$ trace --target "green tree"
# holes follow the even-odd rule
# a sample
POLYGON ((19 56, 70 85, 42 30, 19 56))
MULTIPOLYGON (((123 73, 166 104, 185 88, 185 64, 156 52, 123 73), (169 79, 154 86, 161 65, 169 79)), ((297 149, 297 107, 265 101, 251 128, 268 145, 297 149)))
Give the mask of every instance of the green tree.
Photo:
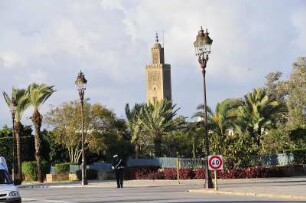
POLYGON ((293 63, 293 67, 288 84, 289 92, 288 103, 289 116, 288 121, 288 125, 289 129, 304 128, 302 129, 306 128, 306 57, 301 57, 297 59, 297 61, 293 63))
MULTIPOLYGON (((217 103, 216 108, 214 113, 211 108, 207 106, 208 118, 208 127, 209 131, 213 131, 219 135, 224 137, 226 134, 226 130, 231 127, 231 122, 233 118, 237 115, 233 113, 238 107, 242 105, 241 101, 237 99, 227 99, 219 103, 217 103)), ((202 124, 203 127, 205 123, 205 117, 204 106, 205 105, 201 104, 197 106, 197 112, 191 118, 198 119, 202 124)))
POLYGON ((107 147, 103 154, 107 161, 111 162, 113 160, 113 156, 114 154, 118 154, 124 159, 126 159, 131 156, 134 155, 134 149, 132 144, 131 143, 131 136, 127 129, 126 122, 125 120, 121 119, 116 119, 116 120, 113 125, 114 131, 113 129, 113 133, 110 133, 109 136, 104 138, 105 144, 107 147))
POLYGON ((55 139, 54 138, 53 131, 47 131, 45 128, 42 132, 42 147, 43 149, 42 154, 43 160, 45 160, 52 165, 69 162, 69 158, 68 153, 66 148, 61 144, 56 143, 55 139))
POLYGON ((235 135, 228 136, 226 137, 224 145, 224 149, 222 153, 224 157, 226 165, 226 167, 230 169, 233 168, 243 168, 251 165, 252 157, 256 155, 258 151, 258 147, 254 145, 254 143, 250 137, 246 135, 238 134, 233 134, 235 135))
POLYGON ((140 119, 141 116, 140 115, 141 109, 143 108, 144 104, 135 104, 131 109, 128 103, 125 107, 125 112, 127 119, 127 125, 129 132, 131 136, 131 141, 134 146, 135 146, 135 155, 136 159, 139 157, 142 152, 146 142, 146 139, 145 134, 143 130, 143 126, 140 119))
POLYGON ((9 137, 13 136, 12 135, 12 129, 10 128, 6 125, 5 124, 2 128, 1 130, 0 128, 0 138, 9 137))
MULTIPOLYGON (((198 120, 198 122, 203 124, 204 127, 205 121, 205 117, 204 104, 201 104, 197 106, 197 110, 195 114, 191 117, 194 119, 198 120)), ((211 123, 212 119, 211 119, 213 116, 213 111, 208 105, 207 107, 207 111, 208 117, 207 115, 208 121, 208 126, 209 124, 211 129, 211 123)))
POLYGON ((28 104, 33 107, 34 110, 32 115, 31 118, 34 128, 35 134, 34 132, 35 150, 35 156, 37 163, 37 174, 38 180, 39 182, 43 182, 42 166, 41 163, 42 162, 41 157, 41 129, 43 116, 40 114, 39 109, 41 106, 55 91, 53 88, 53 86, 49 86, 45 84, 39 84, 33 83, 28 86, 26 93, 27 95, 24 99, 28 100, 28 104))
POLYGON ((12 166, 12 148, 11 150, 12 142, 12 128, 10 128, 6 125, 4 125, 0 131, 0 155, 5 157, 9 168, 13 167, 12 166))
POLYGON ((277 126, 282 128, 287 122, 288 120, 288 116, 287 99, 289 94, 288 89, 288 81, 282 81, 279 79, 283 76, 281 72, 271 72, 273 73, 269 73, 266 77, 265 90, 268 97, 272 100, 278 101, 279 105, 278 111, 273 115, 273 120, 276 124, 277 126))
POLYGON ((293 67, 288 83, 288 87, 289 95, 287 100, 288 110, 288 119, 287 126, 291 140, 295 143, 295 149, 305 149, 306 147, 306 89, 306 57, 300 57, 293 63, 293 67))
POLYGON ((21 159, 24 161, 34 161, 35 159, 35 151, 34 138, 33 133, 32 135, 33 130, 31 125, 21 125, 21 146, 22 144, 21 151, 21 159))
POLYGON ((279 102, 270 99, 263 88, 258 88, 244 96, 244 105, 239 107, 238 110, 237 119, 235 123, 235 129, 238 133, 243 134, 247 134, 254 139, 258 146, 260 146, 260 141, 264 133, 268 130, 272 128, 274 123, 272 119, 274 113, 278 112, 279 108, 279 102))
POLYGON ((193 157, 194 159, 200 156, 203 156, 204 140, 204 128, 202 123, 200 122, 190 122, 186 124, 186 128, 184 132, 183 130, 184 136, 187 140, 185 141, 191 145, 192 158, 193 157))
MULTIPOLYGON (((74 101, 76 102, 65 103, 57 107, 54 107, 50 110, 44 115, 44 120, 47 125, 53 130, 51 135, 54 140, 57 144, 65 146, 65 148, 68 152, 69 158, 71 163, 77 163, 81 155, 81 135, 80 137, 81 130, 80 128, 81 124, 81 120, 79 107, 78 102, 74 101)), ((84 107, 84 116, 88 115, 88 109, 86 101, 84 107)))
POLYGON ((138 117, 140 120, 140 125, 142 125, 142 130, 146 133, 147 137, 147 143, 153 143, 155 156, 160 156, 163 154, 162 149, 162 140, 164 135, 169 132, 177 130, 183 124, 178 120, 174 119, 175 115, 179 109, 176 109, 176 105, 172 105, 171 101, 165 100, 157 101, 159 100, 154 100, 153 102, 148 104, 144 105, 140 112, 138 117))
POLYGON ((181 116, 179 116, 174 118, 174 123, 179 125, 175 127, 175 129, 168 132, 163 135, 162 151, 164 156, 172 157, 176 157, 178 155, 181 157, 191 157, 192 155, 192 142, 188 139, 192 136, 188 136, 187 124, 185 120, 185 117, 181 116))
MULTIPOLYGON (((112 146, 116 143, 118 144, 123 137, 125 133, 126 126, 122 120, 116 118, 115 114, 111 111, 107 109, 100 104, 90 104, 87 102, 84 103, 84 133, 85 137, 84 142, 84 150, 106 155, 106 152, 114 153, 112 146)), ((57 107, 53 107, 45 116, 45 121, 53 130, 52 135, 56 143, 64 146, 68 153, 70 162, 77 163, 80 159, 82 150, 81 149, 81 145, 82 141, 81 136, 81 115, 79 103, 75 101, 73 102, 65 103, 57 107)))
POLYGON ((260 150, 260 153, 263 154, 273 154, 282 153, 293 148, 293 144, 291 140, 290 141, 289 133, 285 128, 285 126, 281 127, 283 128, 272 129, 265 134, 265 136, 263 136, 262 142, 262 146, 260 150))
POLYGON ((237 117, 237 111, 239 107, 243 106, 243 101, 239 99, 226 99, 217 104, 215 112, 212 116, 211 119, 212 126, 212 130, 216 132, 219 136, 224 137, 226 136, 226 131, 231 128, 233 127, 233 122, 237 117))
POLYGON ((16 179, 21 180, 22 180, 21 163, 22 165, 21 154, 21 144, 20 139, 21 129, 22 125, 21 120, 23 113, 26 110, 28 103, 27 99, 23 99, 25 98, 26 91, 27 90, 23 89, 12 88, 12 94, 10 98, 7 93, 3 92, 4 99, 9 108, 14 105, 16 108, 15 117, 13 123, 14 121, 14 133, 16 141, 16 145, 17 165, 17 175, 16 179))
MULTIPOLYGON (((26 161, 31 161, 35 159, 34 156, 34 147, 33 136, 31 136, 31 126, 23 126, 22 124, 21 129, 21 134, 20 132, 21 138, 21 148, 20 146, 21 152, 21 160, 26 161)), ((6 125, 1 129, 0 130, 0 142, 1 146, 0 147, 0 154, 6 158, 9 168, 11 168, 12 160, 12 151, 11 153, 12 147, 12 128, 10 128, 6 125)))
MULTIPOLYGON (((208 124, 209 146, 213 152, 220 153, 224 147, 224 141, 227 135, 227 130, 233 128, 233 123, 237 117, 237 111, 239 107, 243 105, 243 101, 239 99, 226 99, 216 105, 215 113, 208 107, 207 111, 208 113, 208 124)), ((193 115, 193 118, 199 118, 199 123, 198 127, 204 131, 204 125, 205 118, 204 105, 200 104, 197 108, 198 111, 193 115)), ((202 133, 204 136, 204 132, 202 133)))

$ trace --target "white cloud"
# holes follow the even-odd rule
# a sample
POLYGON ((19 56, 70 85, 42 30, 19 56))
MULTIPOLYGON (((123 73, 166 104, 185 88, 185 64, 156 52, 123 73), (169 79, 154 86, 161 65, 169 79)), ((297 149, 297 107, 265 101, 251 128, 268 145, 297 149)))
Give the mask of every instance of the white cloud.
MULTIPOLYGON (((90 97, 92 102, 100 102, 112 109, 119 115, 123 115, 125 103, 141 102, 145 100, 144 66, 151 63, 150 50, 154 43, 155 32, 158 31, 161 43, 165 42, 165 52, 166 62, 172 65, 172 81, 174 102, 183 110, 179 112, 185 116, 193 115, 196 106, 203 101, 202 80, 192 44, 201 25, 208 29, 214 41, 207 71, 208 102, 212 106, 226 97, 241 97, 253 88, 264 84, 264 76, 275 70, 290 72, 291 63, 299 56, 305 55, 306 34, 305 21, 305 1, 275 0, 269 1, 235 0, 231 1, 223 0, 193 0, 189 1, 179 0, 101 0, 83 1, 63 0, 45 1, 33 0, 25 1, 12 0, 10 1, 0 1, 0 73, 1 89, 7 91, 13 87, 25 87, 32 82, 42 82, 55 85, 57 92, 50 98, 49 103, 56 105, 66 101, 74 100, 77 96, 74 84, 75 77, 80 69, 85 73, 88 83, 87 97, 90 97)), ((8 116, 0 116, 0 126, 8 121, 8 116)), ((3 100, 0 100, 0 105, 3 106, 3 100)), ((0 112, 3 115, 8 113, 0 112)))
POLYGON ((297 11, 293 13, 292 20, 293 23, 296 29, 295 31, 296 31, 295 39, 293 39, 293 42, 294 46, 295 46, 303 52, 306 53, 306 46, 305 48, 306 40, 306 15, 305 8, 306 10, 306 6, 304 3, 304 6, 300 7, 297 11))
POLYGON ((106 10, 106 9, 113 10, 120 10, 124 11, 125 9, 122 4, 122 0, 100 0, 100 4, 102 8, 106 10))
POLYGON ((1 54, 0 52, 0 67, 2 68, 11 69, 16 66, 19 65, 20 65, 21 61, 22 61, 19 56, 15 53, 2 52, 1 54))
POLYGON ((46 73, 39 69, 35 70, 33 70, 31 74, 30 72, 30 81, 35 81, 37 83, 44 83, 46 80, 46 73))

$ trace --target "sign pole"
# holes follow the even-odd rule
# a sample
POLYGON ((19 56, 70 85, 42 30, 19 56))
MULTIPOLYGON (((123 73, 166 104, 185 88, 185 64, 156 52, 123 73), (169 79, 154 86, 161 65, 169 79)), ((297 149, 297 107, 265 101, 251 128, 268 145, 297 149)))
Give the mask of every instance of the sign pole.
POLYGON ((215 190, 218 190, 217 181, 217 170, 214 170, 215 184, 215 190))
POLYGON ((180 167, 180 160, 178 152, 177 155, 177 178, 179 185, 180 183, 180 179, 179 175, 180 167))
POLYGON ((223 159, 222 155, 212 155, 208 156, 208 162, 209 170, 213 170, 214 172, 214 180, 215 178, 214 182, 215 190, 218 190, 217 177, 217 170, 223 170, 223 159))

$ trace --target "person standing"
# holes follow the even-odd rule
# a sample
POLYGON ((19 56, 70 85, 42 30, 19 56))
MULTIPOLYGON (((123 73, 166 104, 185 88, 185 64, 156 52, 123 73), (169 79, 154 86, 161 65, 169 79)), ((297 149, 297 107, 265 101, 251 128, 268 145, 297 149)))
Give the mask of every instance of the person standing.
POLYGON ((117 188, 123 188, 123 184, 124 168, 124 164, 122 158, 120 158, 117 154, 113 156, 113 158, 112 169, 114 170, 117 184, 117 188))

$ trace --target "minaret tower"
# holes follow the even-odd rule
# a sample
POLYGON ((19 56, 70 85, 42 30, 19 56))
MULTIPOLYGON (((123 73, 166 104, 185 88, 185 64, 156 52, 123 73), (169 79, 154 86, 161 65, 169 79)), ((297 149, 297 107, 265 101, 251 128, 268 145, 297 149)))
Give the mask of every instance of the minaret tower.
POLYGON ((170 64, 165 64, 164 49, 159 42, 158 35, 158 33, 156 33, 156 38, 154 46, 151 49, 152 64, 150 65, 146 65, 145 69, 146 71, 146 89, 147 97, 146 95, 147 101, 148 103, 153 101, 156 100, 161 100, 166 99, 170 101, 172 100, 171 91, 171 68, 170 64))

